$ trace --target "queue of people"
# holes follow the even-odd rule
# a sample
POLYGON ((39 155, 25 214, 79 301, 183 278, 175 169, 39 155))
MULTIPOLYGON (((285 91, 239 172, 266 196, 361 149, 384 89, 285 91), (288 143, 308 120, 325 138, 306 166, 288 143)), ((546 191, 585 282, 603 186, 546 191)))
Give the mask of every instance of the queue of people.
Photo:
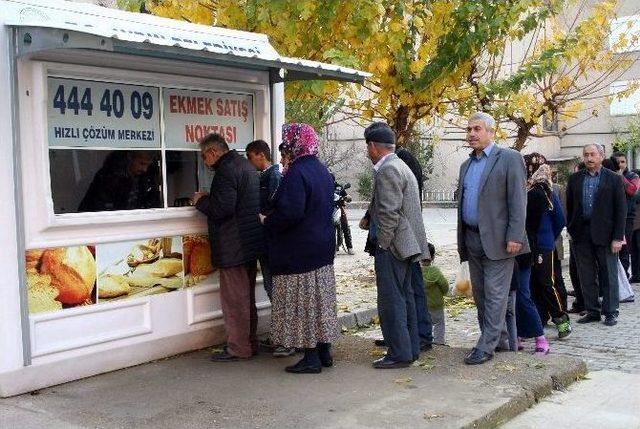
MULTIPOLYGON (((615 172, 602 168, 605 153, 599 145, 584 146, 584 167, 569 178, 565 205, 552 182, 552 171, 541 154, 526 155, 495 145, 496 121, 487 113, 476 113, 468 119, 467 141, 473 152, 460 168, 458 198, 458 250, 461 261, 468 261, 480 332, 477 344, 463 360, 471 366, 491 360, 495 352, 523 350, 527 338, 535 339, 534 353, 543 357, 551 350, 543 328, 550 321, 557 327, 559 340, 571 335, 572 327, 556 247, 561 232, 566 226, 571 236, 571 272, 576 298, 572 311, 582 304, 584 312, 578 324, 604 320, 604 325, 615 326, 618 313, 617 260, 626 259, 626 273, 639 263, 631 251, 621 253, 622 248, 637 249, 640 233, 629 214, 628 203, 638 190, 640 179, 624 167, 615 172)), ((192 199, 197 209, 207 216, 213 262, 220 270, 220 296, 228 340, 224 350, 211 356, 213 361, 237 361, 257 354, 255 289, 258 260, 267 294, 272 303, 271 336, 265 345, 275 348, 274 356, 288 356, 303 349, 304 357, 284 370, 293 373, 318 373, 334 364, 330 346, 339 336, 334 268, 335 238, 332 224, 334 179, 318 157, 319 138, 311 126, 304 124, 288 124, 283 127, 281 150, 282 167, 271 162, 270 148, 265 141, 252 142, 246 147, 247 158, 230 149, 222 137, 213 133, 199 142, 204 163, 215 171, 210 194, 196 193, 192 199)), ((369 230, 366 249, 374 258, 378 311, 383 338, 375 343, 387 348, 386 355, 371 364, 378 369, 407 367, 419 357, 420 353, 445 342, 444 300, 449 284, 434 264, 435 248, 427 240, 421 209, 421 169, 412 154, 397 147, 395 133, 386 123, 375 122, 364 131, 366 150, 374 171, 373 198, 359 227, 369 230)))

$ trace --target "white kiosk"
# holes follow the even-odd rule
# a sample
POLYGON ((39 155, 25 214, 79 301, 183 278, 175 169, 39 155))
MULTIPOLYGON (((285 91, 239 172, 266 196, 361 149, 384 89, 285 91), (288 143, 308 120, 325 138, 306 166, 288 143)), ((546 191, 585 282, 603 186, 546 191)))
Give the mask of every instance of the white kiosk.
MULTIPOLYGON (((368 74, 312 61, 280 57, 264 35, 204 26, 66 1, 0 0, 0 124, 0 246, 0 396, 9 396, 211 345, 224 339, 215 268, 210 265, 205 219, 184 202, 196 190, 208 188, 210 180, 199 156, 197 140, 211 131, 224 135, 232 147, 241 150, 254 138, 277 143, 284 118, 283 82, 287 80, 328 79, 361 82, 368 74)), ((262 324, 268 315, 268 302, 260 284, 257 290, 262 324)))

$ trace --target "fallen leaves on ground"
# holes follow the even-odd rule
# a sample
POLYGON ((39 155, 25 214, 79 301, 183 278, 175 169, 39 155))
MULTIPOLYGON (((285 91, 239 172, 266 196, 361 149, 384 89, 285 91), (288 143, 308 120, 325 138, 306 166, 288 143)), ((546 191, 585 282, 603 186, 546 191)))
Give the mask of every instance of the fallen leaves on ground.
POLYGON ((369 350, 369 355, 373 357, 382 357, 386 355, 386 350, 383 348, 379 347, 377 348, 376 348, 369 350))
POLYGON ((445 296, 444 299, 445 308, 450 318, 457 318, 463 311, 468 309, 475 308, 475 304, 473 300, 469 298, 461 296, 445 296))
POLYGON ((337 305, 337 311, 340 312, 350 312, 349 307, 347 304, 344 304, 342 303, 337 305))
POLYGON ((392 381, 397 384, 407 384, 412 382, 414 380, 410 377, 405 377, 407 378, 399 378, 392 381))
POLYGON ((427 371, 433 369, 435 366, 435 359, 434 357, 426 356, 426 357, 416 360, 412 365, 420 368, 427 371))
POLYGON ((507 363, 496 363, 494 366, 495 369, 500 371, 507 372, 511 373, 517 370, 517 366, 507 363))
POLYGON ((546 366, 544 363, 540 362, 537 362, 533 363, 527 363, 527 366, 531 368, 539 369, 543 369, 547 367, 546 366))

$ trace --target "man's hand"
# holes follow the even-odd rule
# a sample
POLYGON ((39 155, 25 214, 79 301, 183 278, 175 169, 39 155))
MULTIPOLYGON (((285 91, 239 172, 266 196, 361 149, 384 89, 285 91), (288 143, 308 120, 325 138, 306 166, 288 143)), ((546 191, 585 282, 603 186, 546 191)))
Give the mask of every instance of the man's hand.
POLYGON ((623 245, 623 242, 619 240, 613 240, 611 244, 611 250, 613 254, 619 253, 623 245))
POLYGON ((512 254, 518 253, 522 248, 522 243, 512 241, 508 241, 506 248, 507 253, 512 254))
POLYGON ((369 229, 369 221, 367 218, 363 217, 359 222, 359 228, 365 230, 369 229))
POLYGON ((201 198, 209 194, 205 193, 207 192, 203 192, 197 191, 199 192, 195 192, 191 200, 192 201, 192 205, 196 205, 197 203, 200 199, 201 198))
POLYGON ((260 213, 258 215, 260 224, 264 225, 264 224, 266 217, 266 216, 260 213))

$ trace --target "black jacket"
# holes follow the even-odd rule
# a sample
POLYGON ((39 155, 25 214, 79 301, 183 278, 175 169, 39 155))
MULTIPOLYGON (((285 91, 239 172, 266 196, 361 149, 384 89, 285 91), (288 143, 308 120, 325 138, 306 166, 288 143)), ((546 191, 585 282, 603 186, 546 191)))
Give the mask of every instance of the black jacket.
POLYGON ((334 263, 336 238, 332 221, 334 189, 334 181, 327 169, 315 156, 302 156, 292 162, 282 180, 274 198, 274 211, 266 217, 265 224, 269 237, 268 243, 270 268, 273 275, 301 274, 306 273, 334 263))
POLYGON ((138 176, 132 176, 128 171, 127 151, 114 151, 106 158, 102 167, 94 177, 78 208, 77 212, 87 212, 157 208, 162 208, 162 200, 159 183, 160 174, 157 163, 152 163, 146 172, 138 176))
MULTIPOLYGON (((603 167, 600 171, 601 176, 598 188, 596 192, 591 219, 589 226, 593 243, 600 246, 609 246, 613 240, 622 240, 625 232, 625 220, 627 212, 626 201, 622 179, 619 175, 603 167)), ((586 174, 586 170, 582 170, 571 175, 568 182, 567 191, 567 229, 572 239, 577 242, 581 241, 585 235, 585 224, 582 216, 583 210, 583 187, 586 174)))
POLYGON ((424 180, 423 175, 422 168, 419 162, 413 155, 410 151, 402 147, 398 146, 396 150, 396 154, 410 169, 414 175, 418 183, 420 201, 422 201, 423 181, 424 180))
POLYGON ((207 216, 213 266, 218 267, 232 267, 255 261, 258 256, 263 252, 263 231, 258 219, 260 208, 259 174, 246 158, 238 154, 235 150, 231 150, 222 156, 215 166, 215 174, 211 184, 210 194, 200 199, 195 207, 207 216))

